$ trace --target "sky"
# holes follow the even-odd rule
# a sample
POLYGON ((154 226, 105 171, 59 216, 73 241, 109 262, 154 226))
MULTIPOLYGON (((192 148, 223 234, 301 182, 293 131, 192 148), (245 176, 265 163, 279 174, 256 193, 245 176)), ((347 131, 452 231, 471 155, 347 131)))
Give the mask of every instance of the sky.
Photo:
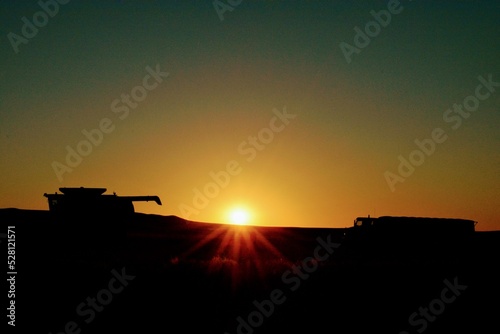
POLYGON ((55 193, 61 187, 98 187, 122 195, 158 195, 164 205, 147 202, 135 202, 137 212, 177 216, 194 221, 225 222, 232 208, 244 208, 250 216, 249 223, 260 225, 314 227, 350 227, 357 216, 412 216, 471 219, 477 221, 476 230, 500 230, 500 174, 500 115, 500 1, 228 1, 75 1, 0 1, 0 208, 48 209, 45 193, 55 193))

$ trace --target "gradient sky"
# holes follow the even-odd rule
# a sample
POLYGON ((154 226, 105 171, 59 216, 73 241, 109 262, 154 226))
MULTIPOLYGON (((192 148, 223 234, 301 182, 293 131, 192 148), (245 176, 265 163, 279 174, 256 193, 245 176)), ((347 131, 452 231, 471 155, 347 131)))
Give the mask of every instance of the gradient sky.
POLYGON ((374 18, 370 11, 386 10, 393 1, 244 1, 219 16, 211 1, 70 1, 45 21, 38 1, 1 1, 0 6, 1 43, 0 48, 0 208, 48 209, 44 193, 54 193, 60 187, 103 187, 120 195, 159 195, 164 204, 136 203, 136 211, 181 217, 196 221, 223 222, 230 207, 244 205, 252 214, 252 224, 318 227, 350 227, 355 217, 389 215, 464 218, 478 221, 477 230, 500 230, 500 131, 500 86, 481 87, 480 76, 500 83, 500 3, 496 1, 401 1, 387 26, 372 31, 369 44, 358 48, 348 62, 340 46, 343 42, 355 47, 356 26, 362 30, 374 18), (102 121, 107 132, 82 161, 59 179, 53 167, 54 161, 66 166, 67 146, 75 149, 86 138, 81 131, 99 128, 102 121), (391 190, 386 174, 399 175, 400 156, 407 160, 418 147, 414 141, 428 139, 435 128, 442 128, 440 140, 429 155, 414 153, 413 159, 425 158, 403 182, 395 181, 391 190), (32 24, 34 15, 40 26, 36 34, 13 46, 14 34, 23 39, 23 16, 32 24), (132 92, 148 94, 131 109, 120 98, 132 92), (157 67, 169 76, 146 79, 151 90, 141 90, 144 78, 157 67), (451 108, 466 101, 474 108, 466 119, 451 108), (221 186, 213 183, 211 172, 219 174, 221 186), (291 116, 283 122, 276 115, 285 113, 291 116), (209 197, 203 204, 196 190, 209 197), (483 98, 475 99, 476 88, 483 98), (233 175, 226 174, 228 164, 233 175))

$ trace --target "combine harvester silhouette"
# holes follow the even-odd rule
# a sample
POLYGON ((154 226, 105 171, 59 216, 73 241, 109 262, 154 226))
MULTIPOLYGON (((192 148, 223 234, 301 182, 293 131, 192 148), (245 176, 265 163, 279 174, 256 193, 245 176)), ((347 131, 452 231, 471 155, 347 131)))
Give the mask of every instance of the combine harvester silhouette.
POLYGON ((126 226, 134 220, 135 209, 133 203, 139 201, 153 201, 162 206, 161 199, 157 196, 119 196, 115 193, 111 194, 104 194, 107 188, 88 188, 80 187, 78 188, 59 188, 61 193, 47 194, 43 194, 48 200, 49 209, 54 226, 59 232, 70 233, 74 236, 83 236, 87 237, 101 235, 123 235, 126 231, 126 226))

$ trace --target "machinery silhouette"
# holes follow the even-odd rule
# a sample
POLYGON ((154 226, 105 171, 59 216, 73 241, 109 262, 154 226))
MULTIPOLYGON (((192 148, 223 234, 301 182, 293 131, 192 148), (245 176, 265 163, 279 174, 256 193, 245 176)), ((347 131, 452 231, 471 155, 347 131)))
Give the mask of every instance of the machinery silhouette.
POLYGON ((56 194, 44 194, 48 199, 49 210, 57 215, 78 213, 83 214, 115 214, 120 215, 127 214, 131 214, 135 212, 133 204, 134 201, 153 201, 162 206, 161 201, 158 196, 129 196, 105 195, 106 188, 87 188, 81 187, 79 188, 59 188, 62 194, 54 193, 56 194))
POLYGON ((469 219, 395 216, 382 216, 377 218, 368 216, 369 217, 357 217, 354 221, 354 225, 346 230, 343 242, 344 251, 346 255, 365 259, 370 258, 376 258, 406 260, 427 260, 439 258, 446 259, 454 258, 462 259, 469 254, 472 246, 477 222, 469 219))
POLYGON ((47 194, 43 194, 47 199, 53 225, 57 232, 61 232, 67 235, 71 235, 75 238, 80 237, 96 239, 99 235, 103 235, 108 238, 111 236, 124 236, 126 233, 127 225, 134 221, 135 208, 132 202, 143 201, 153 201, 162 206, 161 199, 157 196, 119 196, 115 194, 104 194, 107 188, 88 188, 80 187, 78 188, 59 188, 61 193, 47 194))

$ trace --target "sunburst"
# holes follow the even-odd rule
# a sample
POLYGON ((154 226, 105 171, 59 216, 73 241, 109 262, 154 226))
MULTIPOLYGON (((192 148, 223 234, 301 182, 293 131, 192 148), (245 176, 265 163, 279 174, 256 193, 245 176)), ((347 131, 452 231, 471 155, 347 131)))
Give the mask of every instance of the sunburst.
POLYGON ((233 290, 237 288, 246 280, 258 279, 262 283, 266 284, 266 278, 271 272, 271 270, 276 270, 276 263, 281 264, 285 268, 291 264, 283 255, 266 237, 259 229, 259 227, 244 225, 234 225, 220 224, 204 237, 187 250, 181 257, 183 259, 198 258, 192 255, 198 252, 203 248, 211 251, 211 254, 203 254, 207 270, 212 273, 221 272, 228 274, 231 282, 231 286, 233 290))

